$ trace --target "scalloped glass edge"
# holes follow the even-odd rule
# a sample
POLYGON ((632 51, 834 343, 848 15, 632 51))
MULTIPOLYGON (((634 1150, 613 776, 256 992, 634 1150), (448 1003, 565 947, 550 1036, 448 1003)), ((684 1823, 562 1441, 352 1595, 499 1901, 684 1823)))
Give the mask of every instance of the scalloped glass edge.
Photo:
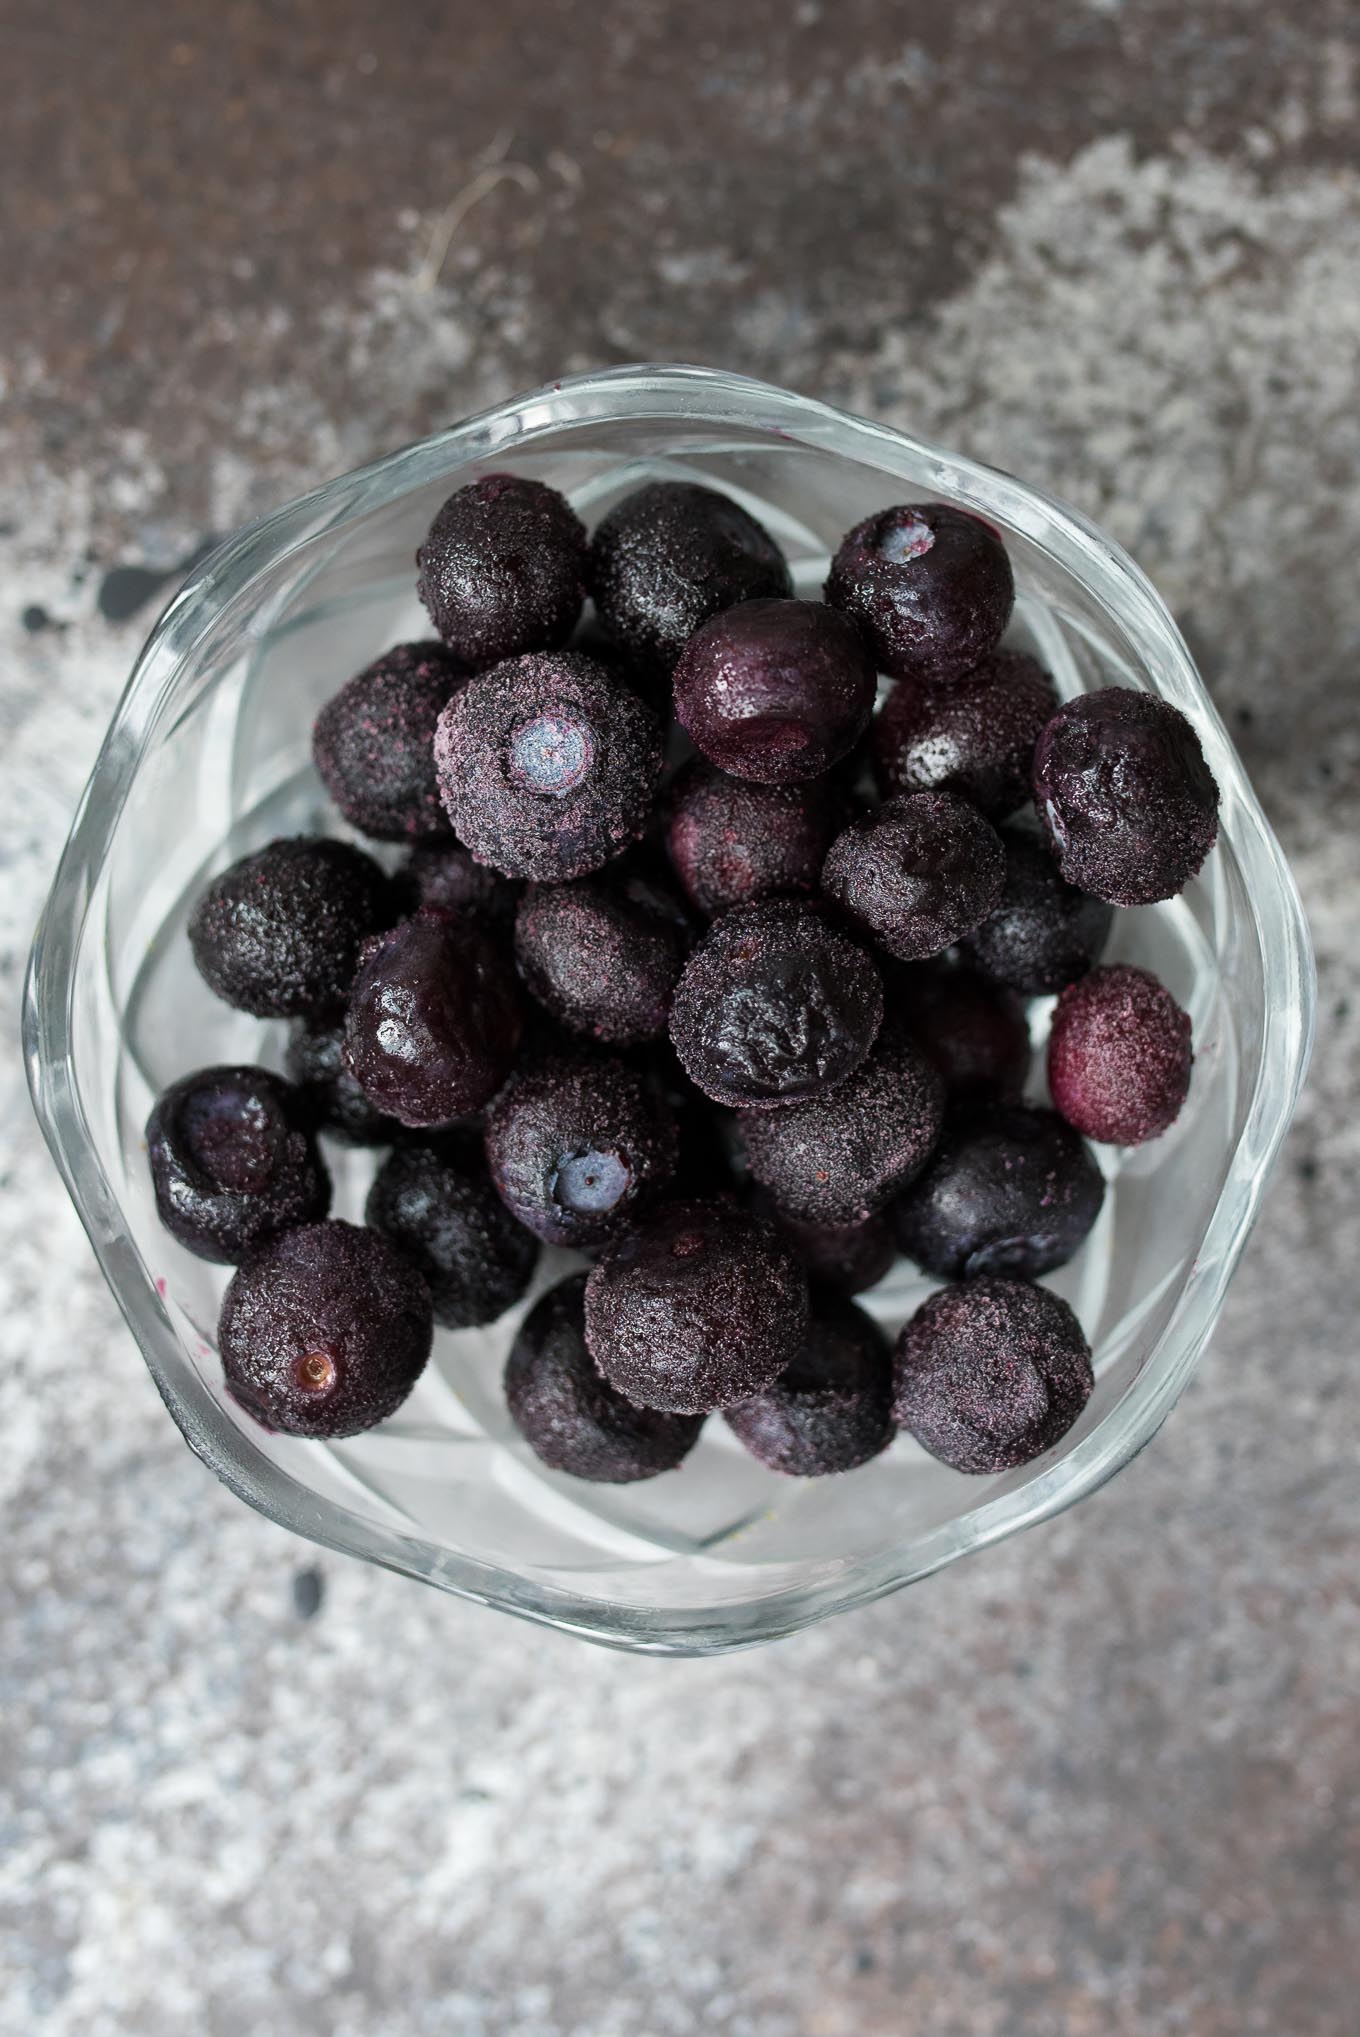
POLYGON ((879 1598, 1061 1511, 1097 1489, 1151 1440, 1189 1380, 1218 1317, 1304 1081, 1313 1039, 1316 981, 1306 922, 1292 874, 1170 614, 1138 566, 1089 519, 1044 492, 908 434, 758 381, 694 365, 627 365, 551 383, 328 483, 238 532, 197 568, 156 622, 118 705, 71 827, 33 944, 24 990, 23 1042, 33 1108, 103 1272, 142 1351, 161 1396, 192 1450, 239 1498, 297 1534, 506 1612, 632 1652, 696 1655, 758 1644, 879 1598), (941 492, 1034 532, 1125 628, 1156 691, 1190 713, 1234 819, 1234 843, 1255 905, 1270 986, 1259 1069, 1233 1163, 1173 1316, 1128 1390, 1092 1434, 1025 1485, 829 1579, 785 1588, 741 1604, 647 1609, 620 1607, 495 1569, 351 1516, 341 1533, 318 1497, 251 1447, 181 1357, 178 1337, 152 1278, 121 1226, 119 1206, 84 1122, 71 1054, 72 973, 92 889, 162 699, 186 656, 261 567, 365 509, 440 477, 452 462, 480 461, 526 447, 545 430, 624 417, 752 426, 832 451, 874 458, 875 448, 907 452, 934 470, 941 492))

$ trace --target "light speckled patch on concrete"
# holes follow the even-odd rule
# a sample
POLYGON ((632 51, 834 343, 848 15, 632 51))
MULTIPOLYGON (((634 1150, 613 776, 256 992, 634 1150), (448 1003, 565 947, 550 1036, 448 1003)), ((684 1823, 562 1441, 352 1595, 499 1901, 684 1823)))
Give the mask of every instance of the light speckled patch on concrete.
MULTIPOLYGON (((1351 2037, 1360 1985, 1360 1627, 1355 1367, 1360 1191, 1356 870, 1360 648, 1358 176, 1330 160, 1265 172, 1289 142, 1289 107, 1230 163, 1191 145, 1145 151, 1116 134, 1056 159, 1027 158, 973 268, 940 303, 902 315, 889 283, 847 324, 718 219, 716 271, 662 244, 656 275, 723 296, 690 352, 795 380, 962 445, 1073 496, 1125 538, 1176 606, 1294 859, 1321 946, 1324 1029, 1310 1100, 1203 1372, 1158 1445, 1084 1509, 893 1601, 765 1653, 708 1664, 649 1664, 589 1651, 297 1544, 218 1490, 178 1440, 104 1289, 29 1121, 12 1060, 0 1099, 0 1485, 6 1513, 0 1692, 0 2026, 77 2037, 859 2037, 919 2030, 940 2037, 1351 2037), (720 280, 765 265, 747 297, 720 280)), ((271 340, 267 387, 228 372, 204 394, 220 443, 192 484, 156 415, 108 429, 90 463, 41 456, 32 430, 51 371, 33 351, 3 364, 18 416, 5 430, 0 695, 9 795, 0 807, 0 951, 6 1007, 65 824, 145 619, 113 628, 96 613, 101 571, 119 557, 168 567, 199 539, 428 421, 508 388, 469 305, 476 275, 418 286, 431 207, 404 263, 335 279, 326 383, 281 373, 271 340)), ((630 344, 645 295, 629 283, 614 306, 630 344)), ((880 268, 890 271, 893 232, 875 217, 880 268)))

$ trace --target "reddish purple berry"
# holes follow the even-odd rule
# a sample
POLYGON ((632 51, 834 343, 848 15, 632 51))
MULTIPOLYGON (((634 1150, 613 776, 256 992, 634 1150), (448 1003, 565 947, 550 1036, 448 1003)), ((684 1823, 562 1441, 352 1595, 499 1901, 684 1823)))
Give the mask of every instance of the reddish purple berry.
POLYGON ((772 1227, 732 1202, 672 1202, 609 1244, 589 1277, 585 1293, 585 1339, 598 1369, 614 1388, 639 1406, 695 1415, 748 1398, 775 1380, 803 1341, 808 1323, 808 1283, 797 1258, 772 1227))
POLYGON ((214 992, 228 1003, 260 1017, 294 1017, 336 1009, 346 1001, 364 939, 390 922, 393 900, 387 878, 371 858, 349 844, 321 838, 298 837, 277 840, 236 862, 207 886, 190 915, 188 934, 197 967, 214 992))
POLYGON ((1093 1140, 1133 1146, 1159 1136, 1176 1120, 1188 1092, 1193 1059, 1190 1018, 1150 972, 1128 965, 1101 966, 1063 992, 1053 1013, 1048 1052, 1048 1077, 1054 1104, 1071 1125, 1093 1140))
POLYGON ((951 1102, 1006 1101, 1020 1096, 1030 1065, 1030 1039, 1024 1012, 1017 998, 970 968, 936 964, 906 965, 887 981, 891 1010, 902 1020, 918 1046, 940 1073, 951 1102))
POLYGON ((661 481, 648 484, 623 499, 602 519, 591 545, 588 572, 590 589, 604 629, 634 658, 645 667, 670 671, 691 634, 712 616, 752 598, 789 596, 793 589, 784 555, 760 524, 729 497, 697 484, 661 481))
POLYGON ((416 843, 393 879, 409 913, 427 905, 463 915, 491 931, 508 931, 513 922, 522 886, 473 858, 469 851, 450 835, 442 840, 416 843))
POLYGON ((1058 705, 1050 675, 1027 653, 999 649, 963 677, 941 687, 904 680, 891 688, 871 727, 875 777, 883 796, 942 789, 962 796, 993 822, 1007 818, 1029 799, 1034 744, 1058 705))
POLYGON ((509 1354, 504 1381, 508 1409, 517 1429, 540 1459, 552 1469, 595 1482, 624 1483, 652 1477, 676 1468, 692 1449, 703 1426, 703 1416, 671 1413, 636 1406, 606 1382, 596 1367, 585 1344, 583 1299, 587 1275, 578 1273, 544 1294, 526 1316, 509 1354))
POLYGON ((410 1127, 441 1127, 482 1108, 499 1089, 513 1064, 523 1022, 511 964, 491 938, 470 922, 428 908, 367 944, 346 1019, 345 1061, 375 1107, 410 1127))
POLYGON ((476 858, 508 876, 555 883, 596 870, 643 833, 661 772, 661 731, 653 714, 604 667, 576 652, 513 659, 473 678, 451 701, 439 720, 434 756, 444 803, 456 833, 476 858))
POLYGON ((995 1474, 1023 1465, 1052 1447, 1077 1420, 1094 1386, 1089 1348, 1071 1308, 1052 1291, 1017 1280, 986 1278, 942 1289, 930 1296, 899 1336, 895 1357, 895 1420, 933 1456, 962 1473, 995 1474))
POLYGON ((1115 687, 1070 699, 1047 724, 1036 746, 1033 769, 1034 799, 1065 879, 1082 890, 1117 906, 1144 905, 1176 896, 1200 868, 1218 837, 1218 792, 1194 728, 1178 709, 1152 695, 1115 687))
POLYGON ((710 763, 734 776, 770 785, 817 778, 849 753, 868 725, 876 690, 875 673, 856 631, 844 616, 818 602, 752 599, 713 617, 691 636, 674 671, 675 717, 710 763))
POLYGON ((419 1270, 429 1288, 436 1322, 455 1330, 491 1323, 522 1297, 533 1275, 540 1249, 537 1239, 516 1222, 493 1188, 477 1144, 447 1135, 433 1140, 409 1141, 390 1154, 373 1181, 365 1206, 365 1220, 419 1270))
POLYGON ((515 928, 515 954, 520 976, 539 1003, 570 1030, 609 1043, 638 1043, 664 1036, 673 991, 693 938, 688 917, 677 899, 636 871, 559 885, 531 887, 520 901, 515 928))
POLYGON ((876 1323, 863 1310, 841 1297, 816 1295, 805 1341, 792 1363, 763 1393, 726 1409, 724 1418, 749 1452, 770 1469, 795 1477, 817 1477, 851 1470, 880 1454, 892 1440, 893 1361, 889 1344, 876 1323))
POLYGON ((835 554, 826 586, 826 600, 855 619, 880 670, 894 677, 934 685, 956 680, 976 667, 999 643, 1014 606, 1014 576, 1003 544, 985 522, 960 510, 941 504, 896 506, 873 515, 850 530, 835 554))
POLYGON ((407 1397, 428 1360, 434 1330, 429 1294, 421 1275, 377 1232, 334 1220, 292 1228, 256 1252, 239 1268, 226 1289, 219 1322, 219 1346, 227 1389, 240 1405, 267 1428, 303 1437, 338 1439, 356 1435, 391 1416, 407 1397))
POLYGON ((1098 1216, 1104 1199, 1104 1179, 1083 1140, 1055 1111, 1013 1103, 967 1115, 953 1122, 927 1167, 895 1205, 892 1215, 898 1244, 925 1271, 953 1278, 989 1275, 1031 1279, 1064 1263, 1081 1247, 1098 1216))
POLYGON ((943 1115, 943 1087, 936 1072, 906 1036, 887 1029, 864 1064, 829 1094, 767 1111, 742 1113, 741 1130, 752 1175, 789 1215, 814 1224, 852 1224, 882 1208, 920 1172, 939 1138, 943 1115))
POLYGON ((827 849, 844 816, 844 803, 825 779, 789 785, 764 785, 728 775, 700 758, 693 758, 680 771, 669 794, 665 841, 672 865, 691 903, 708 916, 766 897, 816 891, 827 849))
POLYGON ((467 670, 440 643, 408 643, 395 647, 348 682, 318 714, 313 730, 313 755, 320 776, 344 817, 361 832, 381 840, 400 841, 448 834, 449 826, 436 783, 432 744, 440 710, 467 677, 467 670))
POLYGON ((677 1162, 676 1128, 653 1086, 634 1069, 611 1057, 556 1058, 515 1073, 488 1110, 485 1125, 486 1154, 495 1186, 515 1219, 549 1243, 591 1248, 616 1234, 671 1182, 677 1162))
POLYGON ((1027 996, 1055 993, 1087 972, 1103 949, 1113 920, 1113 907, 1065 882, 1045 843, 1027 830, 1013 827, 1000 829, 1006 860, 1005 886, 996 908, 960 943, 965 956, 991 980, 1027 996))
POLYGON ((555 649, 569 639, 583 605, 587 539, 585 529, 561 493, 536 480, 495 472, 459 489, 444 502, 415 558, 420 573, 416 589, 440 637, 467 666, 484 666, 529 652, 555 649))
POLYGON ((287 1074, 296 1088, 310 1125, 349 1146, 391 1145, 403 1128, 375 1107, 344 1062, 345 1022, 341 1017, 298 1021, 291 1030, 285 1056, 287 1074))
POLYGON ((290 1084, 258 1066, 210 1067, 176 1081, 158 1099, 147 1122, 146 1139, 158 1214, 163 1225, 186 1249, 209 1261, 234 1264, 281 1229, 325 1218, 330 1204, 331 1183, 311 1133, 304 1100, 290 1084))
POLYGON ((891 955, 904 962, 929 958, 944 951, 982 921, 998 904, 1005 881, 1005 851, 995 829, 963 800, 950 792, 924 792, 887 800, 877 812, 857 819, 838 836, 827 857, 822 879, 824 892, 891 955))
POLYGON ((674 994, 670 1024, 671 1040, 688 1077, 712 1100, 734 1107, 760 1108, 814 1095, 843 1081, 864 1059, 878 1033, 883 1013, 883 991, 877 969, 858 943, 832 925, 816 906, 793 900, 770 900, 732 910, 715 923, 687 963, 674 994))

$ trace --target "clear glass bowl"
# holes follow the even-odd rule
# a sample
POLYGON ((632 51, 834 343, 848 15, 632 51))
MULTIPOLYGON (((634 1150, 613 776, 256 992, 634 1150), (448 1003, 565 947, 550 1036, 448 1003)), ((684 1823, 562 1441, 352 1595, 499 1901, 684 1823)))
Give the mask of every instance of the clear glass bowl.
MULTIPOLYGON (((696 368, 637 366, 555 383, 324 487, 236 536, 200 568, 164 613, 137 665, 79 809, 32 952, 24 1031, 35 1108, 93 1245, 169 1409, 195 1452, 242 1498, 297 1532, 491 1605, 622 1647, 700 1653, 766 1640, 890 1591, 1065 1507, 1100 1485, 1150 1439, 1185 1384, 1216 1319, 1304 1077, 1315 989, 1306 927, 1289 871, 1169 614, 1139 570, 1098 528, 1014 479, 780 389, 696 368), (1192 1013, 1197 1060, 1189 1103, 1170 1133, 1146 1148, 1103 1155, 1111 1190, 1096 1234, 1052 1284, 1075 1303, 1095 1352, 1097 1388, 1080 1422, 1047 1457, 990 1480, 951 1473, 906 1439, 854 1475, 818 1481, 786 1481, 754 1464, 716 1418, 681 1471, 630 1488, 593 1487, 547 1472, 512 1436, 499 1391, 500 1369, 519 1311, 488 1330, 438 1336, 434 1361, 401 1413, 373 1434, 332 1446, 267 1435, 224 1396, 212 1340, 225 1273, 182 1252, 156 1222, 142 1133, 153 1095, 192 1066, 279 1056, 282 1032, 217 1004, 196 975, 184 935, 187 908, 208 874, 278 833, 335 826, 309 761, 313 714, 343 679, 395 640, 428 633, 413 589, 413 551, 443 497, 488 465, 540 477, 566 491, 589 522, 646 476, 711 480, 751 507, 787 548, 801 593, 819 591, 829 549, 852 521, 903 497, 943 499, 977 511, 1005 533, 1019 590, 1012 640, 1034 647, 1065 694, 1110 683, 1142 686, 1177 704, 1194 722, 1222 792, 1221 842, 1201 877, 1177 902, 1119 916, 1112 954, 1152 966, 1192 1013)), ((901 1270, 868 1300, 890 1327, 908 1314, 928 1285, 901 1270)), ((358 1216, 371 1158, 336 1151, 337 1213, 358 1216)), ((551 1253, 535 1292, 571 1263, 551 1253)))

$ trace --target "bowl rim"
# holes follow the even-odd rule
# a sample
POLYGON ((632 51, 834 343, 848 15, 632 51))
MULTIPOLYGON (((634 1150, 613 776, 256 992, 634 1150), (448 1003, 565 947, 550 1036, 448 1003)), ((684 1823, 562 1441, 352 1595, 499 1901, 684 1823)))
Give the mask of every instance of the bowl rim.
POLYGON ((1217 1318, 1302 1087, 1314 1037, 1316 981, 1308 929, 1294 878, 1169 610, 1134 561, 1088 517, 1044 491, 900 430, 756 379, 681 363, 630 363, 550 382, 321 485, 239 530, 201 563, 161 613, 131 671, 76 811, 32 945, 23 997, 23 1046, 34 1112, 99 1262, 170 1413, 193 1450, 241 1500, 307 1538, 522 1617, 637 1653, 701 1654, 753 1645, 874 1600, 1057 1513, 1097 1489, 1150 1441, 1190 1378, 1217 1318), (1119 622, 1159 691, 1191 716, 1219 784, 1259 926, 1269 920, 1269 964, 1278 994, 1267 1000, 1256 1079, 1230 1169, 1171 1317, 1136 1377, 1090 1434, 1026 1482, 896 1548, 845 1562, 828 1576, 713 1605, 622 1606, 438 1548, 324 1502, 244 1437, 185 1359, 165 1301, 122 1225, 119 1204, 87 1127, 73 1053, 72 1016, 76 965, 91 897, 159 708, 183 664, 262 569, 376 503, 443 478, 450 467, 527 449, 541 432, 625 418, 721 427, 725 422, 845 454, 890 449, 933 467, 941 489, 985 513, 998 509, 1021 530, 1042 520, 1044 545, 1119 622), (333 1511, 355 1529, 346 1535, 325 1518, 333 1511))

